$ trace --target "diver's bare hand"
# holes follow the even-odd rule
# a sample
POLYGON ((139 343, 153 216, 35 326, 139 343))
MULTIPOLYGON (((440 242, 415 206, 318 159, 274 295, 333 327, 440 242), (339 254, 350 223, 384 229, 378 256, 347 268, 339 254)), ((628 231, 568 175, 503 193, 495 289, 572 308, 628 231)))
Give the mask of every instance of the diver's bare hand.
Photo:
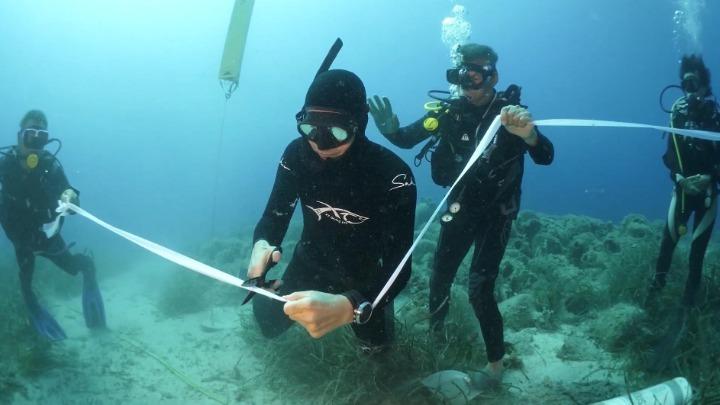
POLYGON ((676 180, 678 184, 683 190, 686 193, 690 195, 697 195, 701 193, 706 190, 709 184, 710 180, 710 175, 701 175, 699 174, 687 177, 677 174, 676 176, 676 180))
POLYGON ((700 193, 706 191, 710 183, 711 179, 710 175, 702 174, 698 174, 690 177, 686 179, 692 183, 693 187, 699 191, 700 193))
POLYGON ((282 297, 288 300, 284 305, 284 312, 291 319, 299 323, 313 338, 319 338, 341 326, 351 323, 353 319, 353 308, 348 298, 343 295, 334 294, 330 294, 318 291, 301 291, 282 297))
POLYGON ((509 132, 523 139, 528 145, 533 146, 537 145, 538 141, 538 138, 533 121, 532 116, 528 110, 523 107, 515 105, 503 107, 501 111, 501 122, 509 132))
POLYGON ((247 275, 249 279, 261 276, 267 271, 268 265, 271 260, 276 263, 281 259, 281 252, 276 247, 269 244, 266 240, 260 239, 254 244, 251 255, 250 262, 248 266, 247 275))
MULTIPOLYGON (((64 190, 59 199, 62 203, 69 203, 80 206, 79 197, 77 193, 74 189, 71 188, 64 190)), ((74 215, 77 213, 73 210, 69 210, 70 215, 74 215)))
POLYGON ((60 201, 64 203, 71 203, 77 205, 79 204, 79 199, 78 195, 75 190, 74 190, 70 188, 63 191, 63 192, 60 196, 60 201))

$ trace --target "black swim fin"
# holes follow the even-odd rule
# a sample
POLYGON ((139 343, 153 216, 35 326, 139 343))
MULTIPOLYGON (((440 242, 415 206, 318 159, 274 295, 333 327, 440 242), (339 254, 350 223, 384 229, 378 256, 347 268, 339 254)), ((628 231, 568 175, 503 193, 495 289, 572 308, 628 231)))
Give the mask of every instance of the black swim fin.
POLYGON ((652 356, 649 366, 649 370, 656 373, 662 372, 669 367, 677 352, 678 346, 687 333, 688 326, 689 312, 689 308, 680 308, 677 313, 664 337, 658 343, 653 349, 652 356))

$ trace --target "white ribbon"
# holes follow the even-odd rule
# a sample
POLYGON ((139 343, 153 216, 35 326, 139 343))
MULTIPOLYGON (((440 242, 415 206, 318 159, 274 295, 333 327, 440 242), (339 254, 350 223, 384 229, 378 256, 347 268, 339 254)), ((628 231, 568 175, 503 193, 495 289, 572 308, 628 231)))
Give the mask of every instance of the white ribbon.
MULTIPOLYGON (((45 234, 48 239, 49 239, 56 235, 60 231, 60 226, 61 218, 67 215, 67 212, 61 212, 52 222, 46 223, 42 225, 42 230, 45 234)), ((58 201, 58 206, 63 203, 60 201, 58 201)), ((57 213, 58 212, 56 208, 57 213)))
POLYGON ((242 285, 243 280, 238 278, 169 249, 165 247, 113 226, 103 221, 76 205, 75 204, 58 201, 58 207, 56 211, 61 214, 56 218, 56 222, 60 216, 66 215, 68 210, 71 210, 104 228, 142 247, 147 250, 188 269, 225 283, 251 291, 282 302, 286 302, 287 300, 273 293, 261 288, 245 286, 242 285))
POLYGON ((600 120, 563 119, 549 119, 543 120, 533 121, 536 126, 548 126, 595 127, 617 127, 628 128, 651 129, 702 139, 713 141, 720 141, 720 133, 702 130, 691 130, 643 124, 600 120))
POLYGON ((497 131, 500 127, 501 123, 500 119, 500 115, 497 115, 487 130, 480 143, 461 172, 458 177, 451 186, 430 217, 401 261, 392 274, 390 278, 373 302, 373 307, 376 307, 398 277, 401 270, 408 260, 420 241, 443 206, 456 186, 477 160, 484 152, 495 137, 497 131))
MULTIPOLYGON (((58 201, 58 206, 56 210, 59 214, 53 222, 43 225, 43 230, 49 238, 57 233, 59 226, 60 218, 68 214, 69 209, 110 231, 168 260, 186 268, 225 283, 251 291, 282 302, 287 302, 287 300, 269 291, 255 287, 242 286, 243 280, 209 266, 162 246, 113 226, 103 221, 81 208, 73 204, 58 201)), ((480 158, 494 138, 501 125, 500 114, 494 119, 482 138, 480 143, 455 181, 444 196, 383 288, 373 302, 375 308, 396 280, 400 272, 440 211, 456 186, 476 161, 480 158)), ((698 130, 689 130, 642 124, 611 121, 562 119, 536 120, 534 125, 541 126, 605 127, 641 128, 658 130, 713 141, 720 141, 720 133, 698 130)))

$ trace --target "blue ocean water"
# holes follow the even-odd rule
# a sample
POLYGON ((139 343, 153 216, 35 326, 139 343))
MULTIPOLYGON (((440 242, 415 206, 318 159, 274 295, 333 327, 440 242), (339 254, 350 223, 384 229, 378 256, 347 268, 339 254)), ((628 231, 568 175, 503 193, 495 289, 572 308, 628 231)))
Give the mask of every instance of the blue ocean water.
MULTIPOLYGON (((256 2, 239 87, 227 106, 216 78, 232 1, 200 2, 141 2, 39 1, 0 3, 0 22, 3 107, 0 112, 5 144, 14 143, 18 119, 30 108, 41 108, 49 115, 51 133, 64 142, 60 157, 73 184, 81 190, 85 207, 110 221, 162 242, 178 244, 187 238, 237 230, 238 224, 252 224, 258 218, 271 186, 276 164, 285 145, 297 135, 293 118, 302 103, 307 86, 332 41, 340 36, 346 44, 333 66, 353 70, 364 80, 369 93, 389 96, 403 125, 420 117, 428 89, 446 89, 443 72, 449 65, 448 50, 440 39, 440 24, 455 2, 438 0, 345 2, 323 1, 256 2), (215 226, 211 222, 214 203, 216 211, 215 226), (221 127, 225 110, 225 126, 221 142, 221 127)), ((513 82, 523 86, 523 100, 537 118, 581 118, 631 121, 664 125, 669 117, 658 107, 658 93, 665 85, 676 83, 680 50, 674 43, 674 13, 679 3, 668 0, 581 2, 566 0, 539 3, 527 0, 512 3, 497 0, 464 3, 472 30, 471 41, 492 45, 499 54, 500 89, 513 82)), ((557 159, 552 167, 527 166, 523 208, 554 214, 577 213, 615 221, 634 211, 657 220, 665 216, 671 185, 660 159, 666 145, 659 132, 615 129, 543 129, 556 145, 557 159)), ((720 14, 720 4, 708 1, 701 16, 700 44, 709 68, 720 69, 720 56, 711 48, 720 38, 720 27, 712 23, 720 14)), ((416 170, 421 196, 439 199, 443 190, 431 183, 427 164, 416 170)), ((70 234, 91 234, 103 241, 107 234, 86 224, 68 224, 70 234)), ((367 132, 371 139, 389 146, 371 124, 367 132)), ((409 161, 415 152, 395 151, 409 161)))

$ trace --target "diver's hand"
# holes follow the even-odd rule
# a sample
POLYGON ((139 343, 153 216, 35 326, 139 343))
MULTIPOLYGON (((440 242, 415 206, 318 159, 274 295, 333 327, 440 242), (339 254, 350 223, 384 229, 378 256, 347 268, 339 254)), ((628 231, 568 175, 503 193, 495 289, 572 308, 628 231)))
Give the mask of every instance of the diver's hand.
MULTIPOLYGON (((61 194, 60 199, 60 201, 64 203, 71 203, 79 206, 79 197, 75 190, 71 189, 67 189, 61 194)), ((73 215, 76 213, 72 210, 69 210, 70 214, 73 215)))
POLYGON ((689 183, 687 178, 676 172, 675 176, 675 180, 677 184, 682 190, 683 192, 688 194, 693 195, 697 194, 698 191, 694 189, 690 183, 689 183))
POLYGON ((533 146, 537 145, 538 141, 538 137, 532 117, 528 110, 520 106, 511 105, 503 107, 501 111, 501 122, 509 132, 523 139, 528 145, 533 146))
POLYGON ((686 179, 697 189, 699 193, 706 191, 710 183, 711 179, 710 175, 704 174, 698 174, 690 177, 686 179))
POLYGON ((376 126, 381 134, 386 135, 396 133, 399 129, 399 120, 396 114, 393 113, 390 101, 387 97, 380 98, 379 96, 375 95, 372 99, 368 99, 369 109, 376 126))
POLYGON ((268 264, 271 260, 276 263, 281 259, 281 253, 276 247, 271 245, 264 239, 260 239, 254 244, 251 255, 250 262, 248 266, 247 275, 248 278, 253 278, 261 276, 265 273, 268 267, 268 264))
POLYGON ((65 203, 71 203, 77 205, 78 205, 79 202, 79 198, 76 192, 72 189, 66 189, 61 195, 59 200, 65 203))
POLYGON ((319 338, 341 326, 351 323, 353 319, 353 307, 348 298, 343 295, 326 293, 317 291, 301 291, 282 297, 288 300, 284 305, 284 312, 291 319, 299 323, 313 338, 319 338))
POLYGON ((710 175, 694 175, 686 178, 679 174, 676 174, 676 180, 678 184, 683 190, 686 193, 690 195, 697 195, 705 191, 709 185, 710 179, 710 175))

